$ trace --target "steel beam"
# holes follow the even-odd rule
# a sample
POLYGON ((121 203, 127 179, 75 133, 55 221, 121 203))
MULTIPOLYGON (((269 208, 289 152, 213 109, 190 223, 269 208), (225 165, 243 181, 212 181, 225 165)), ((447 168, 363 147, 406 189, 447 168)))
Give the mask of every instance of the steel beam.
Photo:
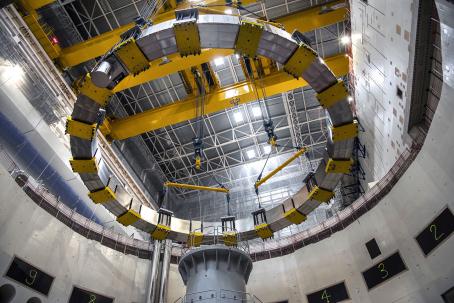
MULTIPOLYGON (((119 119, 109 122, 107 120, 101 129, 105 135, 115 140, 121 140, 155 130, 168 126, 196 118, 196 113, 194 105, 196 96, 155 109, 149 110, 123 119, 119 119)), ((228 87, 218 89, 206 96, 205 107, 205 114, 207 115, 242 104, 257 100, 257 96, 263 97, 261 89, 256 90, 251 81, 245 81, 228 87)), ((267 97, 271 96, 308 85, 306 81, 302 79, 296 79, 284 72, 275 72, 263 79, 263 86, 267 97)), ((324 60, 337 77, 343 76, 347 74, 349 69, 349 59, 343 54, 335 56, 324 60)))
POLYGON ((166 182, 164 185, 167 187, 172 187, 186 189, 198 190, 207 191, 212 191, 216 192, 229 193, 229 190, 225 188, 211 187, 194 185, 188 184, 176 183, 170 182, 166 182))
MULTIPOLYGON (((74 66, 103 55, 120 41, 120 35, 132 27, 134 23, 130 23, 114 30, 94 37, 83 42, 63 49, 58 61, 63 68, 74 66)), ((274 20, 275 22, 280 23, 289 31, 296 29, 302 32, 306 32, 333 24, 345 20, 346 12, 345 8, 336 9, 330 12, 319 14, 321 7, 317 7, 306 10, 274 20)), ((155 24, 175 18, 174 11, 170 10, 157 16, 153 21, 155 24)), ((213 10, 220 9, 219 13, 224 13, 225 7, 211 7, 209 13, 213 14, 213 10)), ((215 4, 225 2, 217 0, 206 0, 203 4, 215 4)), ((243 0, 241 4, 245 5, 257 2, 254 0, 243 0)), ((184 2, 176 8, 178 9, 186 7, 191 4, 184 2)), ((329 5, 330 6, 346 2, 344 1, 336 1, 329 5)), ((202 8, 201 13, 204 13, 202 8)))

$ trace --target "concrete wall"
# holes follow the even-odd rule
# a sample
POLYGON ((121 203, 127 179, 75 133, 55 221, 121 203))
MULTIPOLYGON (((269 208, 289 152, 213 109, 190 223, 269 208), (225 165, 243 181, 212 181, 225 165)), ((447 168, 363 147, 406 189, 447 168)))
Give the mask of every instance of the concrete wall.
POLYGON ((65 225, 39 207, 28 198, 4 169, 0 166, 0 238, 0 285, 7 283, 14 285, 16 289, 16 296, 13 302, 25 302, 31 297, 38 297, 44 302, 68 302, 73 285, 115 298, 115 302, 145 302, 145 298, 150 262, 130 255, 125 255, 104 246, 93 240, 89 240, 74 232, 65 225), (23 286, 4 276, 14 255, 19 257, 55 277, 49 294, 47 298, 32 290, 23 286))
POLYGON ((397 158, 408 146, 408 138, 406 125, 411 101, 410 88, 415 42, 417 9, 419 0, 370 0, 366 1, 358 0, 351 0, 352 49, 353 55, 353 70, 355 77, 355 99, 357 110, 357 114, 365 132, 360 134, 360 141, 366 146, 368 157, 361 163, 366 172, 366 182, 380 180, 393 164, 397 158), (402 98, 397 95, 398 87, 402 92, 402 98))

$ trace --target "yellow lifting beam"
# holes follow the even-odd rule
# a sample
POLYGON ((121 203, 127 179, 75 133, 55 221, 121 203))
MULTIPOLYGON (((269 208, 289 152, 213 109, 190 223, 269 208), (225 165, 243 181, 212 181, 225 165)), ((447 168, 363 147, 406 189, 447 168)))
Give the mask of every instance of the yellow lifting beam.
MULTIPOLYGON (((102 34, 67 48, 62 49, 61 55, 58 59, 60 64, 63 68, 74 66, 103 55, 113 47, 116 43, 120 42, 120 35, 134 26, 134 23, 130 23, 112 31, 102 34)), ((346 19, 346 8, 342 8, 323 14, 319 14, 321 7, 320 6, 306 10, 275 20, 278 23, 282 24, 290 32, 296 29, 302 32, 306 32, 340 22, 346 19)), ((175 18, 174 11, 169 11, 157 16, 153 22, 155 24, 175 18)), ((205 0, 204 4, 209 4, 216 3, 225 4, 225 1, 215 0, 205 0)), ((191 4, 186 2, 180 5, 176 9, 189 8, 191 4)), ((243 0, 241 5, 245 5, 256 2, 255 0, 243 0)), ((346 2, 344 1, 338 1, 331 4, 330 6, 346 2)), ((221 7, 223 12, 225 7, 221 7)), ((151 79, 143 82, 147 82, 153 79, 151 79)))
POLYGON ((130 75, 123 79, 113 90, 115 93, 147 82, 161 78, 166 75, 176 73, 183 70, 190 69, 191 67, 200 65, 204 63, 212 61, 217 58, 232 55, 235 51, 228 49, 206 49, 201 51, 201 55, 190 55, 187 57, 181 57, 180 54, 175 54, 167 56, 169 63, 163 64, 161 60, 157 60, 150 62, 150 68, 143 72, 136 75, 130 75))
MULTIPOLYGON (((155 109, 145 111, 136 115, 110 122, 106 119, 101 130, 103 134, 115 140, 121 140, 154 130, 196 118, 194 107, 196 97, 192 96, 187 99, 155 109)), ((263 98, 261 90, 255 91, 255 87, 251 81, 246 81, 227 87, 216 89, 211 93, 206 95, 205 108, 205 114, 209 115, 223 110, 228 109, 240 104, 245 104, 257 100, 256 92, 263 98)), ((296 79, 284 72, 275 72, 268 76, 264 77, 262 83, 267 96, 271 96, 302 87, 306 86, 307 82, 302 79, 296 79)), ((349 59, 342 54, 324 60, 337 77, 341 77, 348 73, 349 67, 349 59)), ((151 69, 139 75, 139 77, 151 70, 151 69)))
POLYGON ((141 219, 141 215, 137 212, 132 209, 129 209, 129 210, 119 216, 116 220, 120 223, 125 226, 128 226, 133 224, 140 219, 141 219))
POLYGON ((19 4, 29 12, 29 13, 54 2, 57 0, 18 0, 19 4))
POLYGON ((202 186, 187 184, 178 183, 170 182, 166 182, 164 185, 167 187, 173 187, 187 189, 199 190, 208 191, 220 192, 225 193, 229 193, 229 190, 225 188, 212 187, 202 186))
POLYGON ((269 173, 263 178, 259 180, 255 183, 255 187, 257 188, 260 186, 273 176, 283 169, 293 161, 296 159, 306 151, 306 149, 304 148, 299 149, 296 153, 275 169, 269 173))

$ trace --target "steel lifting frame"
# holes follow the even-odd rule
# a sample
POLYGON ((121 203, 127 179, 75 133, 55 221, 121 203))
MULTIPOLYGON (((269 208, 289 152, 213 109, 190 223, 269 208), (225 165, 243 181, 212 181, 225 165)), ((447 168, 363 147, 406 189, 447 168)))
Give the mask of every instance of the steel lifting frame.
POLYGON ((230 192, 229 191, 227 188, 211 187, 206 186, 202 186, 187 184, 178 183, 170 182, 166 182, 164 185, 167 187, 172 187, 179 188, 196 190, 209 191, 219 192, 226 193, 226 194, 230 192))

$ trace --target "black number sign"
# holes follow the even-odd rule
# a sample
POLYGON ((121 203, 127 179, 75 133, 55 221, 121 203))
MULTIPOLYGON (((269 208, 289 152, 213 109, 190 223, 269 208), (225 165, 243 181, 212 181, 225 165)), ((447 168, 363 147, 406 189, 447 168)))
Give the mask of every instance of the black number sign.
POLYGON ((407 268, 402 259, 398 251, 384 260, 376 264, 362 273, 367 286, 369 290, 374 287, 380 284, 406 270, 407 268))
POLYGON ((112 303, 114 299, 97 294, 93 292, 81 289, 77 287, 74 287, 69 300, 69 303, 112 303))
POLYGON ((16 257, 15 257, 6 274, 6 276, 11 278, 22 284, 27 286, 47 296, 49 292, 51 286, 54 279, 53 277, 43 272, 35 267, 16 257))
POLYGON ((454 216, 448 207, 438 216, 415 238, 423 252, 426 256, 433 250, 446 239, 447 239, 454 230, 454 216))
POLYGON ((344 301, 349 299, 349 295, 344 282, 342 282, 335 285, 326 288, 321 290, 307 295, 308 303, 332 303, 344 301))

